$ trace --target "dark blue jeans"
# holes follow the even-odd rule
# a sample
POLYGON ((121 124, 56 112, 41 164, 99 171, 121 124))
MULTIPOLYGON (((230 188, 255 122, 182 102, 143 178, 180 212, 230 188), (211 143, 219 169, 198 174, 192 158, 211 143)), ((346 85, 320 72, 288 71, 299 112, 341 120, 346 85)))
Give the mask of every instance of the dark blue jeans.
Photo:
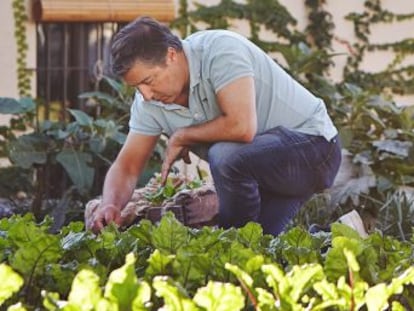
POLYGON ((211 146, 208 153, 208 159, 219 200, 219 225, 224 228, 235 227, 240 227, 252 220, 262 225, 264 233, 278 235, 289 221, 294 217, 304 203, 314 194, 331 186, 339 168, 341 160, 341 149, 337 137, 328 142, 323 136, 314 136, 301 133, 282 127, 277 127, 256 136, 251 143, 218 142, 211 146))

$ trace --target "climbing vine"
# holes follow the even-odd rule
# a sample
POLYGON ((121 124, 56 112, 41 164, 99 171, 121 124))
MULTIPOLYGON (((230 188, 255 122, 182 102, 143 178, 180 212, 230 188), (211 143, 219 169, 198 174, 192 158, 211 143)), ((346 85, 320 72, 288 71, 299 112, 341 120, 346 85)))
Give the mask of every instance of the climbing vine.
MULTIPOLYGON (((313 46, 326 52, 333 49, 332 48, 333 31, 335 27, 332 19, 332 15, 327 11, 325 9, 326 0, 306 0, 305 3, 308 9, 308 25, 306 28, 308 42, 313 46)), ((319 59, 320 73, 328 70, 331 65, 333 65, 332 59, 326 56, 319 59)))
POLYGON ((386 89, 396 93, 405 94, 414 93, 414 65, 403 65, 405 58, 414 54, 414 39, 406 39, 398 42, 383 44, 372 44, 369 39, 372 25, 380 23, 389 23, 405 21, 414 18, 414 12, 405 14, 397 14, 383 8, 380 0, 365 0, 364 5, 364 11, 348 14, 345 18, 353 23, 355 34, 358 40, 355 44, 336 38, 333 33, 335 25, 332 19, 332 15, 326 10, 326 0, 306 0, 305 4, 308 10, 308 25, 304 33, 294 30, 297 22, 287 9, 276 0, 263 0, 259 1, 247 0, 243 3, 230 0, 221 0, 218 4, 210 6, 196 4, 196 10, 188 11, 188 0, 180 0, 180 16, 173 24, 185 36, 199 29, 199 21, 204 28, 229 28, 235 20, 244 20, 248 22, 250 27, 250 39, 266 51, 270 52, 279 51, 284 48, 298 44, 302 42, 320 53, 317 61, 318 65, 313 67, 315 74, 325 74, 333 63, 329 54, 332 50, 332 40, 336 40, 346 45, 350 53, 344 71, 344 81, 354 83, 365 89, 369 89, 374 93, 381 93, 386 89), (362 61, 369 51, 391 51, 396 56, 384 71, 375 73, 366 72, 360 69, 362 61), (263 28, 274 32, 276 40, 271 42, 262 40, 259 35, 263 28))
POLYGON ((17 84, 19 95, 22 97, 30 97, 30 75, 27 70, 27 56, 28 46, 26 34, 26 29, 27 15, 25 9, 25 5, 24 0, 13 0, 12 5, 14 20, 15 31, 14 34, 16 42, 17 52, 17 84))
POLYGON ((391 43, 381 44, 372 44, 369 39, 372 25, 380 23, 387 23, 398 22, 411 19, 414 19, 414 12, 406 14, 397 14, 383 8, 380 0, 368 0, 364 2, 365 11, 358 13, 349 14, 346 18, 354 23, 354 31, 358 41, 353 47, 356 53, 349 56, 347 64, 344 73, 345 79, 356 84, 362 85, 375 91, 380 92, 387 88, 392 90, 393 93, 406 94, 414 94, 414 65, 402 65, 407 56, 414 54, 414 39, 411 38, 391 43), (372 52, 374 51, 391 51, 395 55, 393 61, 389 64, 385 70, 377 73, 371 73, 360 70, 360 65, 367 52, 372 52))
POLYGON ((309 11, 308 16, 309 23, 306 29, 308 35, 312 37, 315 46, 322 49, 331 49, 331 45, 333 36, 332 32, 335 27, 332 20, 332 16, 329 12, 324 9, 324 5, 326 4, 326 0, 306 0, 305 3, 309 11))
POLYGON ((265 0, 259 1, 249 0, 244 3, 235 2, 230 0, 223 0, 216 5, 208 6, 200 4, 195 4, 196 9, 192 11, 187 11, 187 0, 180 0, 180 17, 172 24, 175 28, 184 29, 183 24, 187 23, 187 28, 191 33, 200 29, 199 23, 203 24, 203 28, 214 29, 227 29, 232 26, 231 22, 235 20, 243 20, 248 21, 250 28, 250 39, 268 52, 275 51, 280 45, 280 43, 262 41, 259 37, 259 33, 262 25, 266 29, 272 31, 277 38, 290 42, 287 44, 293 44, 306 40, 303 34, 291 29, 296 26, 297 22, 287 9, 276 0, 265 0))

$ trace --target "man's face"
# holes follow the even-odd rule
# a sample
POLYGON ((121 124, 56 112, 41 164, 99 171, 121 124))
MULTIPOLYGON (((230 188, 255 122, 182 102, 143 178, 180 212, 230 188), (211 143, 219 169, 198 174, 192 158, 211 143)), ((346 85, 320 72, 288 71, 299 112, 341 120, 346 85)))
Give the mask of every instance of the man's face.
POLYGON ((177 98, 182 94, 186 84, 184 70, 178 63, 177 52, 170 47, 167 53, 165 64, 160 65, 156 65, 140 62, 136 62, 130 70, 125 74, 124 79, 127 84, 137 88, 144 98, 146 100, 153 100, 162 102, 165 104, 175 103, 177 98))

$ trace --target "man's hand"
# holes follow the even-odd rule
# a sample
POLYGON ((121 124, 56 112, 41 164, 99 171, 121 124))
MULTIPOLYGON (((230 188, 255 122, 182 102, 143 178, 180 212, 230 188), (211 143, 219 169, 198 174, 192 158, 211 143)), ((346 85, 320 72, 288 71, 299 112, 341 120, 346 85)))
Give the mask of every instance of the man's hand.
POLYGON ((165 156, 161 169, 161 185, 165 186, 169 172, 169 171, 175 160, 182 158, 185 163, 191 164, 189 153, 189 147, 183 144, 180 139, 181 135, 180 134, 182 129, 174 133, 169 139, 165 156))
POLYGON ((103 205, 99 206, 94 215, 93 219, 93 223, 91 224, 91 228, 94 233, 98 233, 107 225, 111 223, 113 223, 118 226, 122 225, 121 224, 121 212, 119 208, 113 204, 106 204, 108 205, 103 205))

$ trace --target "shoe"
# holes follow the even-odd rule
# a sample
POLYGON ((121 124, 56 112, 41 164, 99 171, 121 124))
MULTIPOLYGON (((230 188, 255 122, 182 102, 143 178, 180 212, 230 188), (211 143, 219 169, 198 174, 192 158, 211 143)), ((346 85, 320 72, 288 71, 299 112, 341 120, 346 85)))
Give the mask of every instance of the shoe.
POLYGON ((356 210, 352 210, 352 211, 348 213, 341 216, 337 221, 338 222, 348 226, 357 231, 362 238, 366 238, 368 237, 368 233, 365 229, 362 219, 359 214, 356 210))

